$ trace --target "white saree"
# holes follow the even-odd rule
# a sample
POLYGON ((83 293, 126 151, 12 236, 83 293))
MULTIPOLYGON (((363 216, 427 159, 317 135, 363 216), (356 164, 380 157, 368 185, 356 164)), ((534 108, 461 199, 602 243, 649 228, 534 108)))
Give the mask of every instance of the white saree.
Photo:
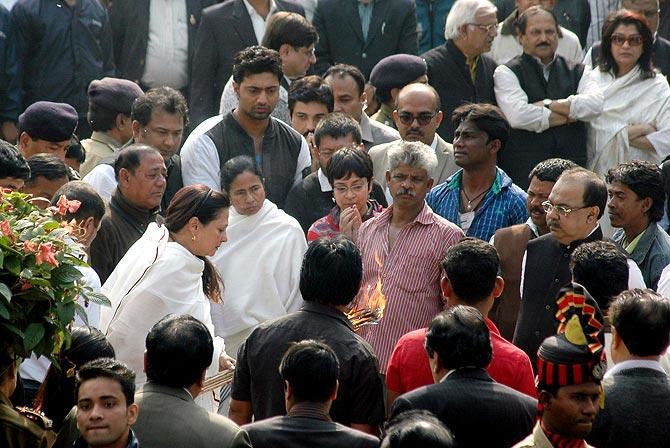
POLYGON ((637 65, 630 73, 617 78, 610 72, 603 72, 597 68, 588 73, 603 90, 604 102, 602 113, 595 119, 587 122, 588 168, 602 176, 606 174, 609 168, 634 159, 650 161, 659 164, 670 152, 670 88, 665 77, 659 73, 653 78, 644 79, 640 77, 640 69, 637 65), (631 146, 628 141, 627 126, 634 124, 653 124, 657 131, 646 136, 653 146, 654 150, 647 150, 631 146))

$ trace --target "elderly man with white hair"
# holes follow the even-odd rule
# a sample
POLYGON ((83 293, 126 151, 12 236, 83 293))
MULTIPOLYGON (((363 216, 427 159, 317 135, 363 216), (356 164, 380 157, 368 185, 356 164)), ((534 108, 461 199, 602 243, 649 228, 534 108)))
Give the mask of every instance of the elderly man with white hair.
MULTIPOLYGON (((483 53, 490 51, 492 43, 497 34, 496 7, 488 0, 457 0, 450 11, 446 21, 445 30, 446 43, 422 55, 427 64, 427 74, 431 84, 438 92, 445 117, 450 118, 454 109, 465 103, 495 103, 493 75, 497 63, 483 53)), ((445 141, 452 142, 455 128, 450 119, 442 120, 437 132, 445 141)))
POLYGON ((459 241, 464 235, 458 227, 435 214, 425 202, 425 198, 434 182, 433 176, 437 163, 435 152, 424 143, 399 140, 388 150, 389 168, 386 174, 388 187, 394 199, 393 205, 376 217, 367 221, 361 226, 357 241, 363 257, 363 277, 360 290, 354 302, 356 310, 374 307, 366 300, 374 291, 378 282, 382 283, 382 290, 387 300, 383 318, 377 325, 363 327, 359 332, 372 346, 379 359, 381 369, 385 370, 395 342, 405 333, 427 326, 431 319, 442 310, 444 305, 440 289, 440 263, 446 252, 447 248, 459 241))

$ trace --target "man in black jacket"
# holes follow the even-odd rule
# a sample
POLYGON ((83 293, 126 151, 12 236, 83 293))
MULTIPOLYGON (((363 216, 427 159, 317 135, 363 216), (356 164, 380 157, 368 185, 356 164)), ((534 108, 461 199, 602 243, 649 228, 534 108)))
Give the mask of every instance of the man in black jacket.
POLYGON ((16 122, 21 111, 21 89, 19 81, 18 61, 16 55, 15 40, 13 34, 14 32, 11 23, 10 13, 4 6, 0 5, 0 124, 2 127, 0 130, 0 138, 15 144, 18 137, 18 131, 16 126, 16 122))

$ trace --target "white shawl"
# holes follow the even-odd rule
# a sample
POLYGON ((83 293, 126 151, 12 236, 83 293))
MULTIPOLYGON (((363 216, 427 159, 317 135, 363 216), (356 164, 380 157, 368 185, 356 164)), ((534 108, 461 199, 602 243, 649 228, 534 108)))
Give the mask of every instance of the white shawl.
POLYGON ((664 75, 658 74, 654 78, 640 79, 640 69, 637 65, 631 72, 617 79, 611 72, 603 72, 597 68, 587 73, 596 81, 603 91, 604 100, 603 111, 598 117, 587 123, 588 168, 600 175, 605 175, 608 169, 621 163, 636 159, 658 163, 670 153, 670 88, 664 75), (655 148, 649 151, 629 145, 627 128, 629 124, 653 124, 658 131, 646 136, 655 148))
POLYGON ((222 245, 211 260, 219 271, 224 283, 224 303, 221 310, 215 304, 213 317, 217 334, 227 337, 246 329, 252 328, 267 320, 282 316, 297 310, 302 306, 303 302, 299 289, 300 269, 307 246, 303 231, 295 219, 276 207, 275 203, 265 200, 261 210, 253 216, 240 215, 231 207, 227 232, 229 241, 222 245))
POLYGON ((145 382, 144 363, 145 339, 151 327, 167 314, 191 315, 205 324, 214 338, 214 351, 212 363, 207 372, 208 377, 218 373, 218 359, 225 351, 223 339, 214 336, 214 329, 211 318, 209 301, 202 290, 202 274, 204 267, 204 262, 196 257, 180 244, 169 240, 169 233, 166 228, 151 223, 144 234, 128 251, 103 286, 101 292, 111 300, 111 308, 104 308, 101 317, 100 329, 106 334, 115 351, 117 359, 127 364, 136 374, 136 382, 139 386, 145 382))

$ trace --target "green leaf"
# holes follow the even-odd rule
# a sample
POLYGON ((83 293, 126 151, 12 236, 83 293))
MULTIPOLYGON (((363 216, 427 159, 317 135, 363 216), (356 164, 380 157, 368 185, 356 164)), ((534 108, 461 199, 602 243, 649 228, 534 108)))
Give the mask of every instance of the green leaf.
POLYGON ((24 334, 20 329, 13 325, 8 323, 3 323, 1 324, 0 324, 13 333, 17 335, 21 338, 25 337, 24 336, 24 334))
POLYGON ((4 283, 0 283, 0 296, 2 296, 6 299, 8 303, 10 303, 12 298, 12 293, 9 287, 4 283))
POLYGON ((19 257, 15 256, 7 257, 4 261, 4 268, 11 273, 18 276, 21 271, 21 261, 19 257))
POLYGON ((10 314, 8 309, 2 301, 0 301, 0 317, 5 318, 3 319, 8 319, 10 318, 10 314))
POLYGON ((59 321, 64 325, 66 325, 73 320, 75 311, 75 306, 71 303, 65 304, 61 302, 56 302, 56 312, 58 315, 59 321))
POLYGON ((88 317, 85 310, 82 306, 77 303, 75 303, 75 307, 74 308, 76 313, 87 326, 89 325, 88 318, 88 317))
POLYGON ((31 323, 26 329, 24 333, 24 341, 23 341, 26 352, 31 351, 42 339, 45 333, 45 329, 43 325, 39 323, 31 323))
POLYGON ((79 270, 72 266, 65 264, 63 264, 51 272, 51 278, 59 283, 74 283, 75 281, 80 279, 83 275, 79 270))
POLYGON ((97 293, 87 288, 81 291, 81 295, 84 299, 96 304, 104 306, 111 307, 111 303, 109 299, 104 295, 100 293, 97 293))
POLYGON ((4 267, 3 266, 4 260, 4 253, 1 249, 0 252, 0 268, 4 267))

